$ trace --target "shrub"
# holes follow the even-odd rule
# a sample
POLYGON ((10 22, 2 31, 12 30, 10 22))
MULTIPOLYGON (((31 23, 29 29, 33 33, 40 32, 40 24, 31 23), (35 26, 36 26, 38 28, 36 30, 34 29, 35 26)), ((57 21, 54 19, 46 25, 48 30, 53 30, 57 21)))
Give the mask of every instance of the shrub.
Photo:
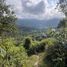
POLYGON ((42 39, 41 43, 45 44, 45 49, 49 49, 47 48, 50 47, 54 45, 58 42, 55 38, 48 38, 43 40, 42 39))
POLYGON ((48 49, 46 54, 47 54, 45 58, 44 57, 44 61, 48 66, 49 67, 67 67, 67 61, 66 63, 67 57, 66 58, 67 54, 67 48, 65 49, 64 45, 61 43, 57 43, 57 44, 53 46, 48 49))
POLYGON ((24 45, 23 45, 25 49, 29 49, 31 45, 31 38, 26 38, 24 42, 24 45))
POLYGON ((37 54, 43 52, 45 49, 45 43, 42 43, 35 46, 32 46, 27 52, 28 56, 35 54, 37 54))
POLYGON ((23 67, 21 66, 25 67, 24 66, 26 63, 28 57, 24 47, 19 44, 19 46, 16 46, 13 39, 11 38, 5 38, 7 39, 3 39, 3 43, 0 43, 0 67, 23 67))

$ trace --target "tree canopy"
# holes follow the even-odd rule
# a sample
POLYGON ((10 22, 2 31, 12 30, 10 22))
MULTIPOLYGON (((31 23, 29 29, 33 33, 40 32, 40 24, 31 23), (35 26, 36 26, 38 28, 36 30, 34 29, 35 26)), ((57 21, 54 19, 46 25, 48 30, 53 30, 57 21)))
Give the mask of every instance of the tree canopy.
POLYGON ((61 20, 59 24, 58 23, 58 28, 67 28, 67 19, 66 18, 62 20, 61 20))
POLYGON ((66 28, 67 26, 67 0, 59 0, 59 1, 58 5, 62 13, 63 12, 65 16, 66 17, 62 20, 61 20, 58 26, 58 28, 66 28))
POLYGON ((67 0, 59 0, 59 3, 58 4, 61 10, 65 15, 67 18, 67 0))
POLYGON ((6 3, 6 1, 4 0, 0 0, 0 35, 8 32, 9 33, 14 31, 15 29, 15 25, 16 17, 14 13, 9 7, 6 3))

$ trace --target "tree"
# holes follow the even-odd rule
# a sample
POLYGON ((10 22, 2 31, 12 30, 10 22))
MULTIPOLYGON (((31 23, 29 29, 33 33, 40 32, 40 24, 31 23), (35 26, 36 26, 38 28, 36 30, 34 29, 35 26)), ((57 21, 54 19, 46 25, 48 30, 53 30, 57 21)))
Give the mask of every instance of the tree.
POLYGON ((44 62, 48 64, 48 67, 67 67, 67 60, 66 62, 67 58, 67 49, 66 45, 67 47, 66 43, 64 46, 62 43, 57 43, 57 44, 51 47, 47 50, 47 54, 45 58, 44 57, 44 62))
POLYGON ((67 19, 63 19, 63 21, 62 19, 58 25, 58 28, 66 28, 67 26, 67 19))
POLYGON ((25 49, 29 49, 31 44, 31 39, 30 38, 26 38, 23 46, 24 46, 25 49))
POLYGON ((28 63, 26 62, 28 59, 28 57, 24 47, 20 44, 18 44, 19 46, 18 47, 15 45, 16 43, 13 38, 6 38, 2 41, 4 42, 2 44, 0 40, 0 67, 26 67, 28 66, 24 66, 28 63))
POLYGON ((60 23, 59 22, 58 28, 62 28, 63 33, 64 32, 65 36, 65 40, 67 38, 67 34, 65 34, 66 33, 67 33, 66 29, 67 31, 67 0, 59 0, 59 3, 58 4, 62 12, 64 13, 65 17, 60 23))
POLYGON ((15 31, 15 27, 16 17, 14 14, 14 13, 9 7, 8 5, 7 7, 5 0, 0 0, 0 35, 4 34, 5 33, 11 33, 15 31))
POLYGON ((59 0, 59 3, 58 3, 61 10, 65 15, 67 18, 67 0, 59 0))

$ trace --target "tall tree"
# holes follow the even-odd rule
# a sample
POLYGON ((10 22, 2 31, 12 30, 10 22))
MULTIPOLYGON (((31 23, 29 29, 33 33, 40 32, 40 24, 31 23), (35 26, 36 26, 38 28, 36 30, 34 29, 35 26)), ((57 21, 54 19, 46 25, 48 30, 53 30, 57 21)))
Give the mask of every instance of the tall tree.
POLYGON ((67 28, 67 18, 66 18, 62 20, 61 20, 59 24, 58 23, 58 28, 67 28))
POLYGON ((6 5, 6 0, 0 0, 0 35, 4 34, 5 33, 10 33, 14 32, 15 28, 16 17, 14 13, 9 7, 9 6, 6 5))
POLYGON ((59 0, 59 3, 58 3, 61 10, 65 15, 67 18, 67 0, 59 0))
POLYGON ((58 26, 58 28, 63 28, 61 29, 64 35, 64 39, 67 43, 67 0, 59 0, 59 4, 58 2, 59 7, 64 14, 65 16, 65 18, 61 21, 60 22, 58 26))
POLYGON ((58 5, 62 13, 63 12, 65 16, 66 17, 62 20, 61 20, 58 26, 58 28, 62 28, 60 27, 65 28, 67 27, 67 0, 59 0, 59 1, 58 5))

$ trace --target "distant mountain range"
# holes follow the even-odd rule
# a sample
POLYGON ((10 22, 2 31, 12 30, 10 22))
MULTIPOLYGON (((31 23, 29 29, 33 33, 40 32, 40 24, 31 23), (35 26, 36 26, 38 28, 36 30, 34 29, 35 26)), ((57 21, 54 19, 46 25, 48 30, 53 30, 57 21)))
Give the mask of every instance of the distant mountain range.
POLYGON ((18 19, 18 20, 16 24, 20 27, 23 28, 21 27, 31 28, 38 29, 42 29, 50 27, 57 27, 58 23, 59 23, 60 19, 55 18, 53 19, 47 20, 43 20, 31 19, 18 19))
POLYGON ((58 23, 59 23, 60 19, 55 18, 55 19, 46 20, 42 20, 30 19, 18 19, 17 23, 16 23, 20 32, 24 33, 28 33, 39 32, 44 31, 48 28, 53 27, 53 28, 57 27, 58 23))

